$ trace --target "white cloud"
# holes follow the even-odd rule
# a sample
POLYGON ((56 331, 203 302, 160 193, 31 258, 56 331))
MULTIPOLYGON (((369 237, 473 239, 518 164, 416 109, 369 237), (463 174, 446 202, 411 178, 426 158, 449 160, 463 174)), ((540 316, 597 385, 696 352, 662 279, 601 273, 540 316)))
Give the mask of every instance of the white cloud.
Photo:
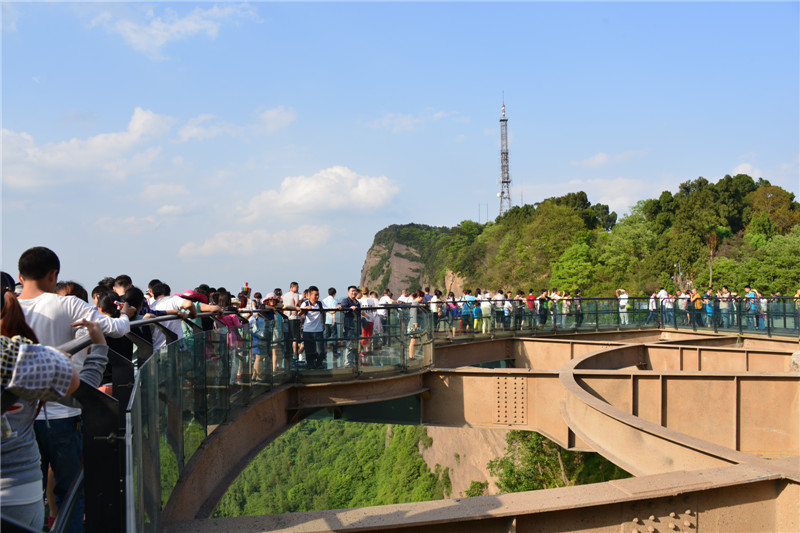
POLYGON ((643 180, 619 177, 618 178, 608 179, 573 180, 567 182, 563 192, 553 192, 547 196, 556 196, 579 190, 583 190, 591 202, 609 205, 610 210, 615 211, 620 215, 629 211, 630 207, 634 206, 640 199, 658 197, 661 191, 668 189, 668 185, 660 181, 643 180))
POLYGON ((137 234, 146 231, 151 231, 155 229, 159 226, 159 222, 152 216, 140 217, 130 216, 125 218, 107 217, 103 217, 97 220, 95 224, 99 229, 105 232, 117 234, 137 234))
POLYGON ((330 238, 331 230, 329 226, 305 225, 294 229, 273 232, 263 229, 257 229, 249 232, 233 231, 217 233, 199 245, 192 242, 183 245, 178 252, 179 257, 206 257, 216 255, 243 257, 265 252, 269 247, 312 248, 324 243, 330 238))
POLYGON ((734 168, 731 172, 730 175, 734 176, 738 174, 746 174, 756 179, 762 176, 761 169, 755 167, 749 163, 742 163, 734 168))
POLYGON ((183 197, 187 197, 189 193, 185 186, 178 184, 163 183, 146 186, 141 195, 142 200, 149 204, 158 204, 162 202, 169 201, 173 202, 178 199, 183 197))
POLYGON ((2 129, 4 184, 16 188, 33 188, 47 184, 58 183, 90 181, 105 179, 123 180, 129 175, 147 170, 162 150, 159 146, 143 147, 145 142, 168 131, 172 122, 171 118, 137 107, 125 131, 101 134, 84 139, 75 138, 66 141, 37 145, 31 134, 2 129))
POLYGON ((387 204, 399 191, 399 187, 386 176, 374 177, 358 175, 347 167, 335 166, 320 171, 309 177, 304 176, 288 177, 282 181, 279 190, 266 190, 251 198, 246 210, 246 220, 253 221, 269 207, 269 213, 299 214, 299 213, 346 209, 357 210, 374 209, 387 204))
POLYGON ((644 149, 642 150, 633 150, 627 151, 617 154, 610 155, 603 152, 600 152, 586 159, 578 161, 572 161, 572 165, 587 168, 599 168, 612 163, 619 163, 641 158, 645 156, 649 151, 649 149, 644 149))
POLYGON ((259 114, 261 122, 260 126, 265 129, 267 133, 272 133, 278 130, 289 126, 296 119, 296 115, 292 108, 286 110, 283 106, 279 106, 273 109, 269 109, 259 114))
POLYGON ((91 26, 101 25, 109 31, 120 35, 133 49, 147 54, 156 59, 162 59, 161 50, 169 42, 185 39, 200 34, 204 34, 213 39, 217 36, 222 21, 233 18, 258 18, 254 10, 245 4, 222 4, 206 9, 196 8, 182 18, 173 9, 165 9, 163 16, 156 16, 151 9, 146 12, 147 21, 143 22, 116 18, 108 12, 103 12, 92 21, 91 26))
POLYGON ((205 123, 214 119, 216 116, 209 114, 202 114, 189 120, 184 126, 179 129, 178 134, 180 140, 184 142, 192 139, 201 140, 212 138, 221 134, 225 131, 225 127, 217 124, 203 125, 205 123))
POLYGON ((279 106, 259 113, 255 123, 242 126, 227 123, 213 122, 216 117, 211 114, 201 114, 189 120, 178 132, 179 141, 183 142, 194 140, 201 141, 223 135, 246 138, 253 135, 269 134, 289 126, 297 118, 293 109, 279 106))
POLYGON ((436 111, 429 109, 417 114, 387 113, 382 117, 369 123, 372 128, 379 129, 386 129, 395 133, 411 131, 427 124, 447 118, 451 118, 459 122, 468 122, 468 118, 460 116, 455 112, 436 111))
POLYGON ((157 211, 158 215, 169 216, 176 216, 181 214, 184 212, 184 208, 179 205, 162 205, 157 211))
POLYGON ((0 20, 2 20, 2 31, 6 33, 11 32, 17 32, 17 23, 19 19, 19 15, 14 5, 10 2, 3 2, 0 6, 2 10, 2 16, 0 16, 0 20))

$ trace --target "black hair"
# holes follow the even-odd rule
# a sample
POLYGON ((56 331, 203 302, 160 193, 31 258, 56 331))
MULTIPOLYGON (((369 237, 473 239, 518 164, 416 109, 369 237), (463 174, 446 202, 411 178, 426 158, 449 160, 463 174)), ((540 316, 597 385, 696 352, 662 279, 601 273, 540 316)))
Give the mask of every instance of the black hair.
MULTIPOLYGON (((105 292, 106 292, 110 289, 107 286, 100 284, 92 288, 91 295, 93 299, 98 296, 105 292)), ((57 291, 60 290, 59 284, 57 284, 56 289, 57 291)))
POLYGON ((123 274, 116 277, 114 282, 114 286, 122 287, 126 289, 132 285, 132 278, 125 274, 123 274))
POLYGON ((4 272, 0 272, 0 284, 1 286, 9 289, 13 292, 15 288, 16 283, 11 275, 3 271, 4 272))
POLYGON ((118 295, 112 291, 105 291, 99 295, 97 304, 98 308, 102 313, 115 318, 119 318, 120 314, 120 309, 117 303, 118 299, 118 295))
POLYGON ((158 279, 152 279, 148 284, 148 289, 152 290, 153 289, 155 285, 163 283, 158 279))
POLYGON ((60 262, 57 255, 51 250, 45 247, 40 246, 31 248, 22 253, 18 262, 18 270, 23 279, 34 280, 40 280, 46 277, 52 271, 60 272, 60 262))
POLYGON ((109 290, 113 290, 115 283, 115 278, 110 277, 106 276, 99 281, 97 285, 105 287, 109 290))
POLYGON ((349 285, 348 288, 348 292, 352 289, 359 290, 357 286, 353 285, 349 285))
POLYGON ((138 288, 134 286, 130 286, 125 292, 124 296, 124 300, 131 306, 139 310, 142 306, 144 301, 144 295, 142 291, 138 288))
POLYGON ((334 287, 330 287, 328 290, 329 297, 330 296, 335 296, 336 294, 336 290, 334 287))
POLYGON ((160 296, 168 296, 170 292, 170 288, 167 284, 159 282, 154 285, 154 286, 150 288, 154 298, 158 298, 160 296))
POLYGON ((309 286, 307 290, 309 293, 312 292, 319 292, 318 286, 312 285, 310 286, 309 286))
POLYGON ((79 283, 72 281, 66 281, 62 282, 57 282, 55 289, 56 293, 64 292, 64 296, 75 296, 88 303, 88 294, 85 288, 79 283))

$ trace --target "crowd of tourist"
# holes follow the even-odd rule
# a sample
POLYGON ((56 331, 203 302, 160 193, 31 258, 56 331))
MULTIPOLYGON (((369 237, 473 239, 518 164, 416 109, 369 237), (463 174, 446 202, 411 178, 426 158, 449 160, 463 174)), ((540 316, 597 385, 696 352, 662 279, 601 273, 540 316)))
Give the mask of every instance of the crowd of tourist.
MULTIPOLYGON (((380 294, 365 287, 349 286, 341 299, 333 286, 327 289, 324 299, 318 287, 310 284, 302 293, 298 282, 291 282, 286 293, 279 287, 263 294, 246 285, 236 292, 205 284, 175 294, 169 285, 155 278, 140 290, 126 274, 104 278, 89 292, 76 281, 57 281, 61 265, 56 254, 43 246, 24 251, 18 263, 20 284, 7 274, 2 274, 2 382, 4 394, 2 428, 2 484, 0 494, 3 514, 38 529, 44 523, 43 491, 52 523, 81 464, 81 411, 66 400, 79 379, 111 393, 112 365, 106 363, 109 349, 132 361, 145 341, 156 352, 177 338, 180 349, 226 368, 229 385, 258 384, 276 373, 298 368, 317 370, 329 365, 346 368, 365 363, 370 354, 381 350, 391 338, 389 330, 402 332, 409 360, 415 359, 420 337, 429 333, 453 335, 528 328, 580 329, 588 317, 598 323, 601 317, 624 327, 634 321, 654 324, 719 329, 734 328, 765 329, 782 318, 784 327, 800 327, 800 288, 791 299, 774 292, 768 295, 746 285, 740 295, 723 285, 720 289, 667 291, 663 288, 636 299, 620 287, 610 299, 586 299, 579 290, 497 291, 464 289, 460 295, 429 289, 402 292, 397 298, 388 288, 380 294), (54 349, 81 335, 89 335, 92 346, 70 357, 54 349), (136 321, 172 315, 181 320, 165 320, 154 326, 136 321)), ((69 531, 82 531, 83 496, 76 505, 69 531)))

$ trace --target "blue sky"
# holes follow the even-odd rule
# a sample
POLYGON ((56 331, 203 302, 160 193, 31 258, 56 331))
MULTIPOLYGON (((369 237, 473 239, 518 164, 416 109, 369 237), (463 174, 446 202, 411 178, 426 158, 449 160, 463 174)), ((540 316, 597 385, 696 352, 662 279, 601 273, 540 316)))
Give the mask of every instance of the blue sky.
POLYGON ((185 3, 2 3, 2 269, 15 275, 18 255, 32 245, 54 248, 62 260, 62 279, 75 279, 91 289, 102 276, 129 273, 140 286, 158 277, 178 292, 204 282, 234 290, 246 281, 261 292, 296 281, 323 287, 355 284, 375 232, 388 225, 412 222, 452 226, 463 220, 495 218, 499 207, 499 116, 503 90, 508 114, 512 202, 532 203, 579 189, 621 214, 637 202, 701 176, 713 181, 738 171, 766 179, 800 196, 800 11, 798 3, 185 3))

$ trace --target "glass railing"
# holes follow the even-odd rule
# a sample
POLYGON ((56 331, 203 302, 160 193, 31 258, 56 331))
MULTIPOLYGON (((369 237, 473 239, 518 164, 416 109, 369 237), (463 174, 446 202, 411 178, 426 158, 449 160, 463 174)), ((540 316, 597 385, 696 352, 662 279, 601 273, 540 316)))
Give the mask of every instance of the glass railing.
POLYGON ((725 300, 718 297, 702 299, 697 310, 691 300, 668 300, 651 303, 650 298, 630 297, 624 305, 617 298, 586 298, 550 301, 543 305, 518 299, 507 303, 448 301, 435 304, 433 315, 435 338, 451 341, 514 335, 532 336, 566 332, 661 328, 704 330, 722 332, 791 336, 800 336, 800 299, 791 297, 761 298, 754 300, 725 300))
POLYGON ((151 357, 139 368, 127 414, 126 446, 128 459, 127 488, 128 530, 133 531, 158 531, 160 514, 176 484, 180 472, 204 439, 232 414, 250 404, 256 398, 286 383, 296 381, 328 381, 350 379, 368 379, 384 375, 417 371, 431 365, 433 360, 433 318, 426 308, 396 307, 387 310, 379 332, 370 335, 362 322, 345 323, 328 337, 307 335, 293 340, 287 319, 264 312, 249 315, 242 313, 243 325, 196 332, 169 343, 151 357))
POLYGON ((434 333, 437 339, 454 340, 465 340, 510 335, 551 335, 557 332, 584 331, 596 331, 612 329, 629 329, 658 328, 661 322, 656 314, 650 317, 647 298, 629 298, 624 306, 617 299, 571 298, 558 301, 549 301, 542 305, 525 300, 468 302, 460 301, 449 301, 433 304, 434 333))

